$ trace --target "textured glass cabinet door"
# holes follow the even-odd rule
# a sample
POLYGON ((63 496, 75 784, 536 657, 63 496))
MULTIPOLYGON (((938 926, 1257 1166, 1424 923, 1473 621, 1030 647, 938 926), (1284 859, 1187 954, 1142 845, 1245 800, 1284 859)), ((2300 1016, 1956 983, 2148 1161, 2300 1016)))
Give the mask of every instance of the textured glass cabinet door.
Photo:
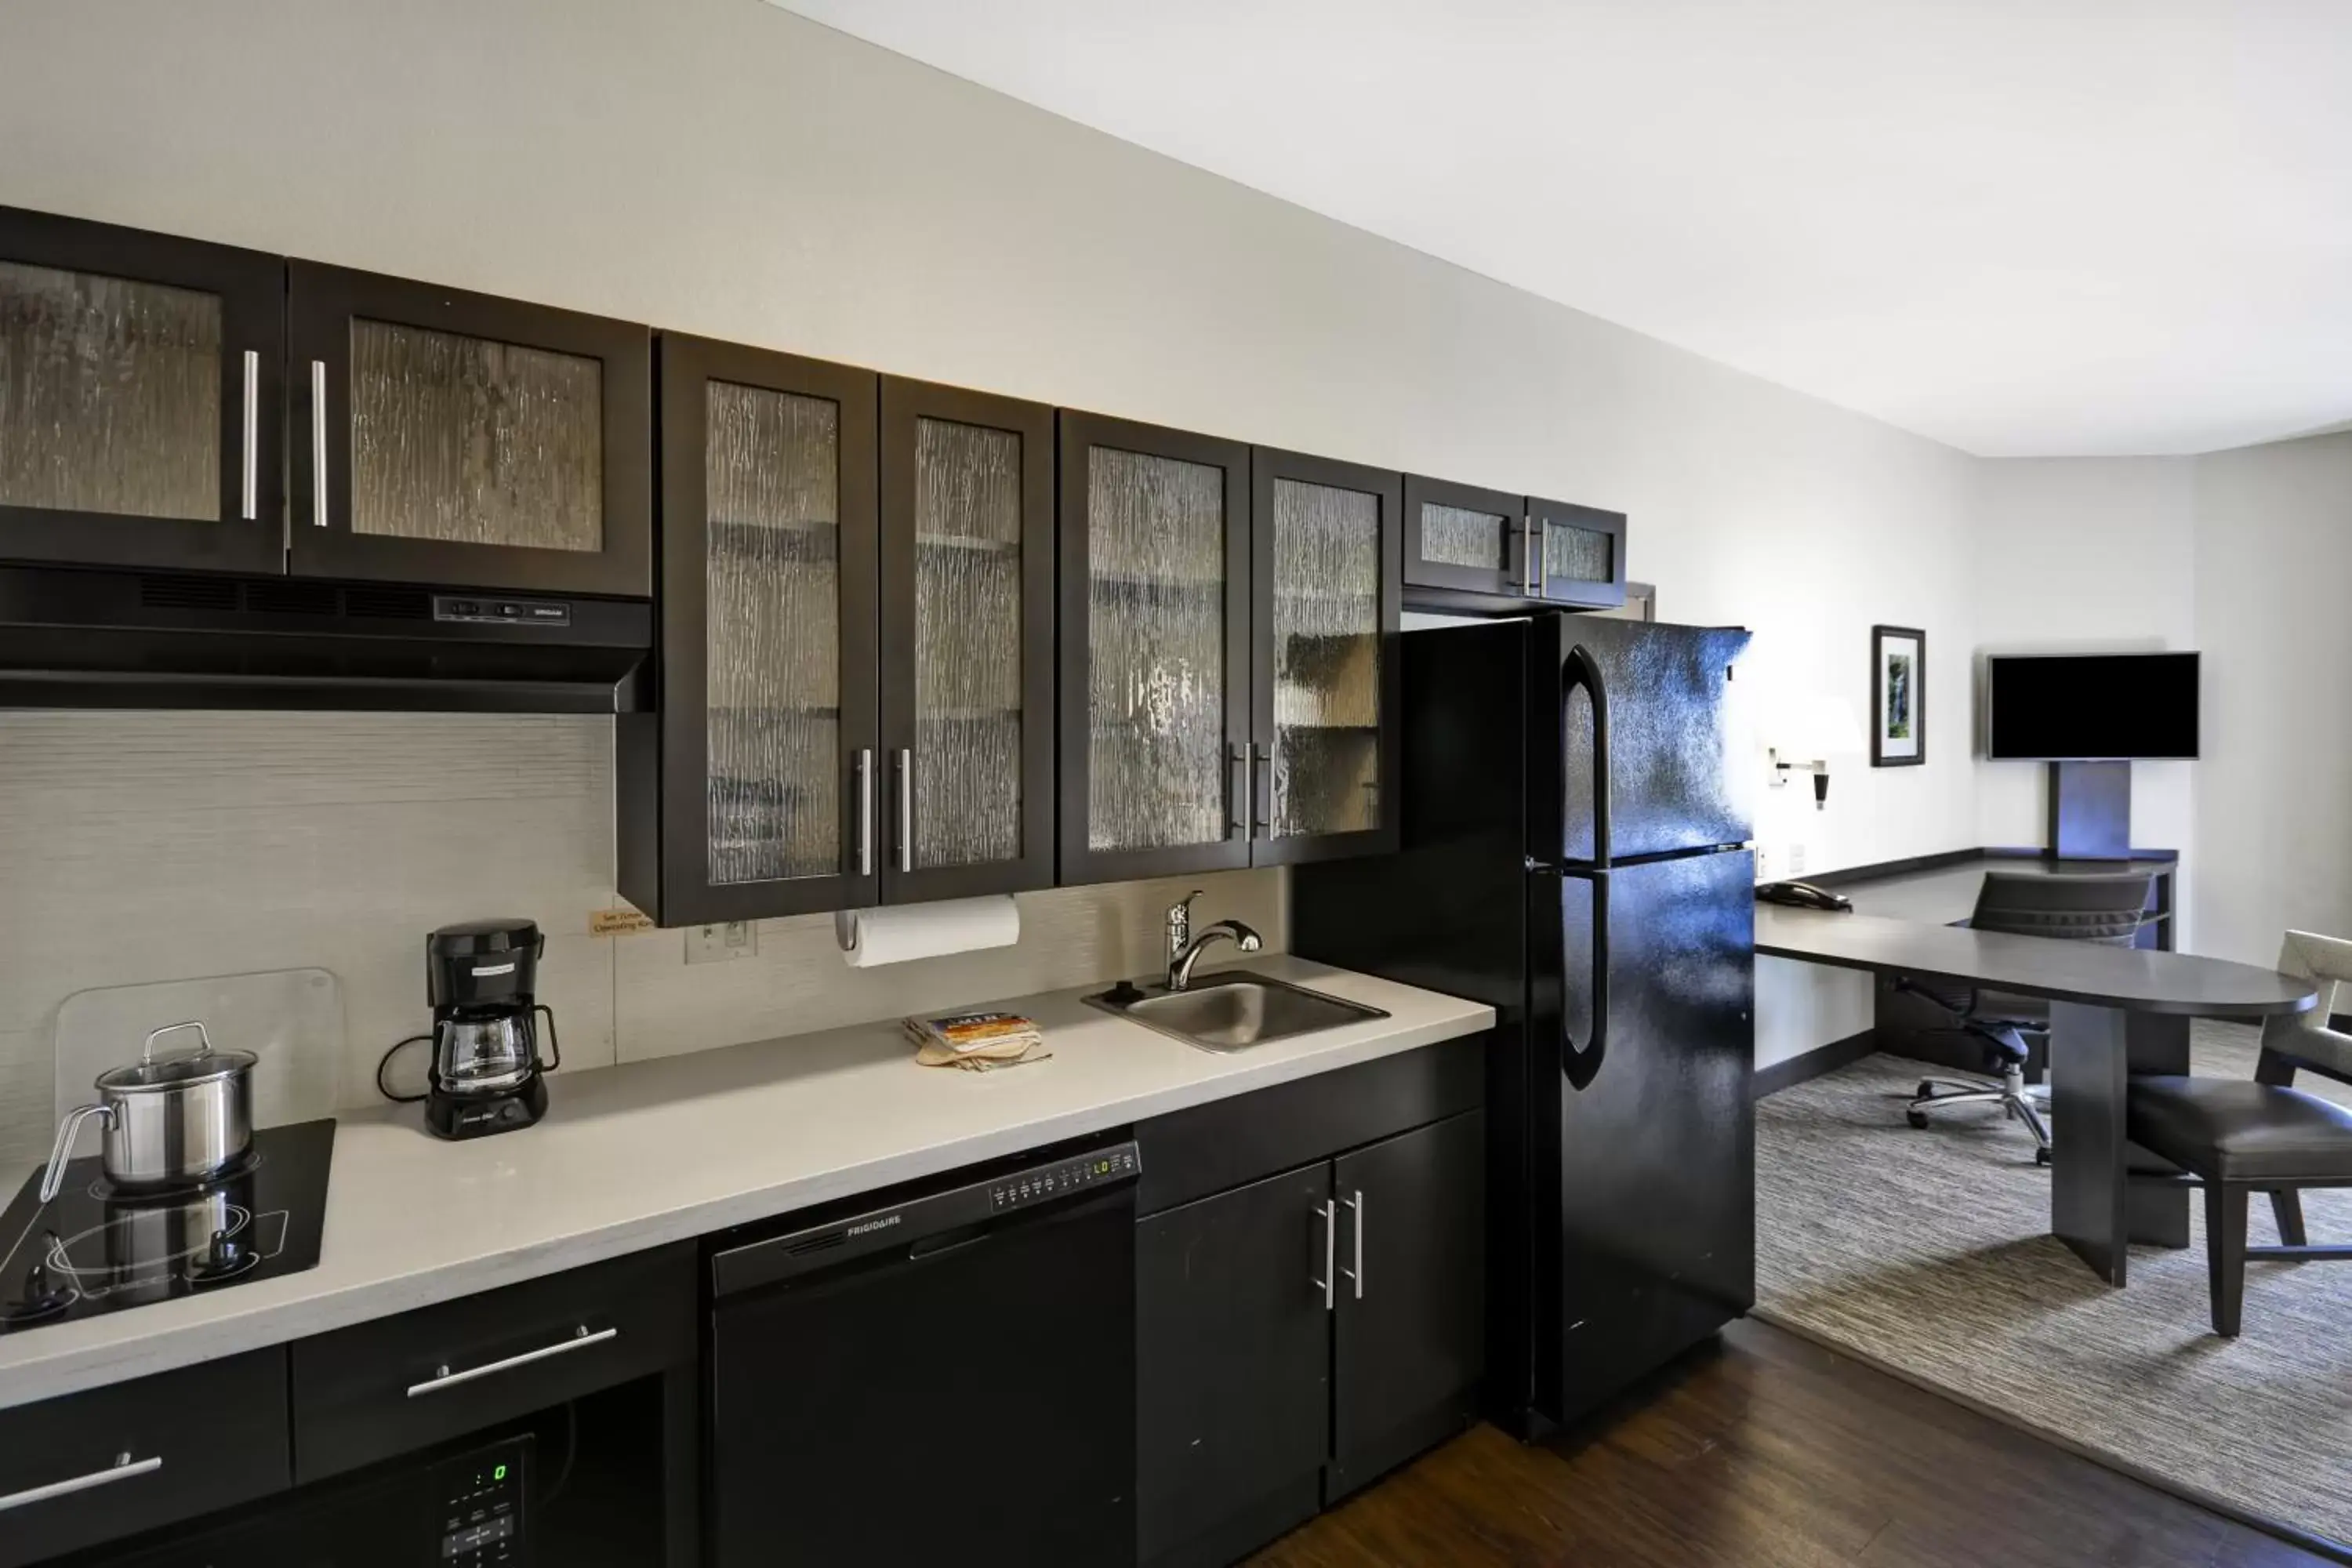
POLYGON ((1526 504, 1536 552, 1533 574, 1542 584, 1541 596, 1549 601, 1592 608, 1613 608, 1622 605, 1625 597, 1625 567, 1623 554, 1627 520, 1624 515, 1588 507, 1530 499, 1526 504))
POLYGON ((1403 581, 1416 585, 1486 594, 1527 595, 1533 585, 1527 580, 1525 498, 1440 480, 1412 477, 1404 480, 1403 581))
POLYGON ((1052 885, 1053 876, 1053 415, 1045 406, 924 383, 886 377, 882 384, 882 719, 891 806, 883 885, 885 901, 975 895, 1052 885))
POLYGON ((882 845, 877 677, 876 377, 867 373, 740 346, 665 333, 659 350, 663 568, 660 609, 660 713, 620 716, 615 732, 619 890, 666 925, 735 921, 875 904, 882 845))
POLYGON ((839 407, 831 401, 712 380, 707 384, 707 616, 704 631, 708 686, 706 844, 709 879, 717 885, 833 876, 843 865, 840 606, 839 407))
POLYGON ((593 552, 603 546, 602 365, 593 358, 364 319, 351 322, 352 531, 360 533, 486 545, 593 552))
POLYGON ((275 571, 282 564, 277 453, 282 374, 282 264, 268 257, 66 219, 0 210, 0 557, 136 565, 205 565, 275 571))
POLYGON ((1276 863, 1392 847, 1396 832, 1384 789, 1395 765, 1395 636, 1399 623, 1401 483, 1396 474, 1261 447, 1254 452, 1253 510, 1256 685, 1251 763, 1254 863, 1276 863))
POLYGON ((1268 831, 1276 837, 1370 830, 1377 823, 1381 710, 1381 506, 1375 495, 1278 479, 1274 484, 1272 616, 1274 710, 1268 831))
POLYGON ((1246 694, 1248 690, 1246 447, 1077 416, 1064 416, 1064 643, 1076 657, 1064 668, 1064 747, 1077 746, 1082 799, 1064 778, 1064 879, 1070 880, 1074 855, 1091 878, 1246 862, 1246 694))
POLYGON ((294 376, 291 565, 297 573, 537 593, 646 596, 652 592, 651 336, 643 326, 299 261, 289 266, 289 321, 294 376))

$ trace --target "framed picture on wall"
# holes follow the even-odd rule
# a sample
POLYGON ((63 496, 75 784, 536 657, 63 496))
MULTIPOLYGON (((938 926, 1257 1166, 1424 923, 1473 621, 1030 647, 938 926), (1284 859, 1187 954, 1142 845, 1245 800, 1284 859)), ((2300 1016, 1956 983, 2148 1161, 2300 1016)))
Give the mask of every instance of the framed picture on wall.
POLYGON ((1925 633, 1920 629, 1875 625, 1872 629, 1872 765, 1881 767, 1921 764, 1925 760, 1925 633))

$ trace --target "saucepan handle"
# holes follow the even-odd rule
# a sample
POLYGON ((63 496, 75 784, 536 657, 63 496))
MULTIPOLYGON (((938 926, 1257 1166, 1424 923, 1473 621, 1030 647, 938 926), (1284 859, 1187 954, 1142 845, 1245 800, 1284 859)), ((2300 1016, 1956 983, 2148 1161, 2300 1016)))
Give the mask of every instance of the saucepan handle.
POLYGON ((62 1121, 46 1169, 40 1192, 40 1201, 45 1205, 54 1199, 61 1188, 72 1145, 83 1122, 92 1117, 102 1118, 111 1126, 114 1115, 113 1108, 102 1103, 92 1103, 79 1107, 68 1113, 62 1121))

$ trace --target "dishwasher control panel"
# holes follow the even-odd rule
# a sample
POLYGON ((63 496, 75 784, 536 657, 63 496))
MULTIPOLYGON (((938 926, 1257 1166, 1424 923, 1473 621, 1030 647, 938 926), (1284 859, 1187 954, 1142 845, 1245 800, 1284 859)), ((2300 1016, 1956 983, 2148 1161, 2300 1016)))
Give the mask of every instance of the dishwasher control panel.
POLYGON ((990 1185, 991 1210, 1014 1208, 1104 1183, 1133 1178, 1139 1172, 1138 1146, 1130 1142, 1103 1152, 1021 1172, 990 1185))

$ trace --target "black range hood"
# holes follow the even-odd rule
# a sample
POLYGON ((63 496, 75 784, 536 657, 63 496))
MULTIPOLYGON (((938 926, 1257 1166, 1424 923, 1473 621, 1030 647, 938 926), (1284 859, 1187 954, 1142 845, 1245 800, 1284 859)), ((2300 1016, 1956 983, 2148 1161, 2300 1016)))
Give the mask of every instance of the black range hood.
POLYGON ((614 714, 650 708, 653 611, 650 603, 307 579, 5 565, 0 568, 0 707, 462 711, 614 714))

